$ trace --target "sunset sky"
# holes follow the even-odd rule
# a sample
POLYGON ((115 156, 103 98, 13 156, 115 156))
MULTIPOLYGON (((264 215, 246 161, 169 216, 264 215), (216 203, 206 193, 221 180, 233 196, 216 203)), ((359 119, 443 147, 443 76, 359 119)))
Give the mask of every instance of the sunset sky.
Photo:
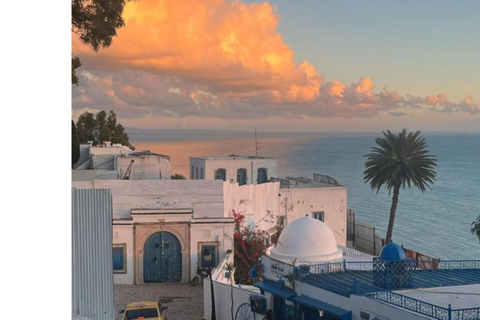
POLYGON ((266 131, 371 131, 404 128, 432 131, 479 131, 480 125, 480 0, 446 1, 435 0, 413 1, 327 1, 321 0, 301 1, 281 0, 268 2, 212 0, 138 0, 128 4, 124 12, 126 27, 119 29, 111 47, 94 52, 72 35, 73 55, 81 57, 82 67, 77 70, 81 85, 73 87, 73 120, 86 111, 115 110, 122 124, 128 127, 147 128, 224 129, 249 130, 255 126, 266 131))

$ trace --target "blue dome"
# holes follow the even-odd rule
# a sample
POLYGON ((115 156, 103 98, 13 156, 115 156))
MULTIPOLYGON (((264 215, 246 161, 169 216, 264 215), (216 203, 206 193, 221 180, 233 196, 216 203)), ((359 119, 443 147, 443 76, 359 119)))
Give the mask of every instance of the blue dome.
POLYGON ((383 260, 401 260, 406 259, 406 256, 404 250, 398 245, 393 243, 389 243, 383 247, 380 253, 380 258, 383 260))

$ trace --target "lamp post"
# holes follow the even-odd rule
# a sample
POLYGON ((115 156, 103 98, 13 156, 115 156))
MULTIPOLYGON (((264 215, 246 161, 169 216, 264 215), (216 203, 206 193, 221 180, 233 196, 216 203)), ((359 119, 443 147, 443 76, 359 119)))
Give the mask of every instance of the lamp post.
MULTIPOLYGON (((209 277, 210 275, 211 290, 212 310, 211 318, 212 320, 216 320, 215 304, 214 295, 214 290, 212 277, 211 268, 210 264, 209 263, 208 272, 209 277)), ((210 262, 212 258, 210 251, 205 247, 202 254, 204 259, 206 262, 210 262)))

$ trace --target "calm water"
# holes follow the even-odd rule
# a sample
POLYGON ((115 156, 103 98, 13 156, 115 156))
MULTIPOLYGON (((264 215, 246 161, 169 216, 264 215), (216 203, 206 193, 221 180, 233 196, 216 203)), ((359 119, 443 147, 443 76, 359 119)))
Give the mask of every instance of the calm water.
MULTIPOLYGON (((401 189, 393 236, 394 242, 403 244, 407 247, 429 255, 445 259, 480 259, 480 244, 477 238, 470 233, 471 224, 480 213, 480 135, 454 134, 426 135, 430 152, 438 157, 437 180, 432 189, 422 194, 418 189, 401 189)), ((258 155, 278 158, 277 176, 291 175, 312 177, 312 172, 328 174, 347 187, 348 193, 348 207, 356 211, 357 219, 373 224, 381 235, 385 236, 391 202, 387 190, 382 190, 377 194, 371 191, 369 185, 363 182, 364 156, 374 145, 375 135, 340 136, 304 134, 289 135, 283 134, 262 134, 258 136, 262 146, 258 155)), ((160 135, 130 134, 130 138, 137 150, 147 150, 171 156, 172 172, 189 176, 189 157, 237 154, 250 155, 255 153, 253 135, 224 133, 178 132, 166 132, 160 135)))

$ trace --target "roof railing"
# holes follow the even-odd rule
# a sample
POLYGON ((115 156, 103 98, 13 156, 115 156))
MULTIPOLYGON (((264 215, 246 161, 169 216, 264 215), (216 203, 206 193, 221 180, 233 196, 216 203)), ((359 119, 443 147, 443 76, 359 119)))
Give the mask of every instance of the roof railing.
POLYGON ((287 177, 287 179, 271 177, 271 182, 280 182, 280 189, 289 188, 290 188, 290 181, 287 177))
POLYGON ((338 181, 327 175, 320 174, 314 173, 313 175, 313 179, 316 183, 317 182, 334 185, 336 186, 340 186, 340 183, 339 185, 338 181))
MULTIPOLYGON (((452 309, 450 304, 446 307, 436 305, 395 292, 367 284, 354 278, 352 283, 343 281, 313 273, 308 271, 306 266, 300 266, 295 268, 295 272, 297 280, 320 288, 346 297, 353 295, 359 295, 401 308, 410 311, 437 319, 444 320, 458 319, 459 320, 475 320, 480 318, 480 307, 457 309, 452 309)), ((321 264, 323 265, 307 266, 311 268, 314 267, 320 270, 320 266, 325 266, 329 264, 321 264)), ((336 267, 327 267, 335 269, 336 267)), ((339 265, 336 263, 333 265, 339 265)))

